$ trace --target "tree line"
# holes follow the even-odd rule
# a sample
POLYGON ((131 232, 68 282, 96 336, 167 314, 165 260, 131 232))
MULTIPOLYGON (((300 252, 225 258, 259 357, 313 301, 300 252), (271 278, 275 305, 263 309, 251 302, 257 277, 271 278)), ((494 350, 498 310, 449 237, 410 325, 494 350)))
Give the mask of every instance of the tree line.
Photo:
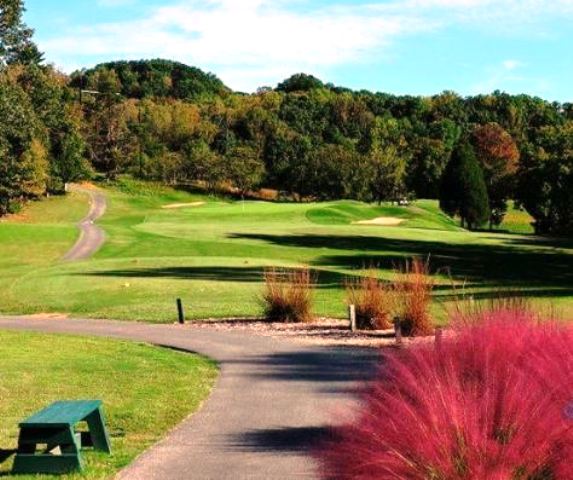
POLYGON ((46 65, 31 41, 31 32, 7 5, 22 7, 22 1, 0 0, 0 169, 0 214, 15 208, 23 200, 61 189, 64 184, 98 171, 110 178, 122 173, 173 184, 199 183, 210 190, 231 186, 243 195, 262 186, 279 190, 284 197, 302 201, 346 198, 367 201, 397 201, 407 198, 438 198, 445 213, 459 216, 468 228, 502 223, 509 199, 514 199, 533 216, 537 233, 573 234, 573 106, 524 95, 493 94, 462 97, 451 91, 429 97, 403 96, 351 90, 324 83, 310 75, 296 74, 273 88, 265 87, 250 95, 231 91, 215 76, 181 64, 164 60, 107 63, 66 76, 46 65))

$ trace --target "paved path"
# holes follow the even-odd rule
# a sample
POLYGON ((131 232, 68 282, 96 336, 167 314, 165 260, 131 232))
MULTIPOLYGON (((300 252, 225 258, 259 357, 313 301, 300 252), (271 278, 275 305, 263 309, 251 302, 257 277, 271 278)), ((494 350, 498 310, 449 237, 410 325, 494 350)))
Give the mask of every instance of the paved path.
POLYGON ((288 341, 236 332, 177 326, 89 320, 51 320, 16 318, 0 318, 0 328, 21 329, 49 332, 83 334, 137 340, 203 354, 220 362, 221 373, 214 391, 199 412, 181 424, 162 441, 141 456, 117 477, 123 480, 227 480, 280 480, 317 478, 316 466, 308 451, 327 430, 327 426, 347 415, 356 404, 353 389, 356 383, 370 377, 377 354, 372 350, 305 346, 288 341))
POLYGON ((72 184, 71 191, 87 194, 90 198, 90 209, 88 214, 78 225, 80 229, 80 237, 76 243, 66 254, 63 258, 64 261, 75 261, 84 260, 89 258, 98 251, 105 241, 105 232, 93 223, 105 214, 107 203, 104 195, 95 190, 80 187, 72 184))

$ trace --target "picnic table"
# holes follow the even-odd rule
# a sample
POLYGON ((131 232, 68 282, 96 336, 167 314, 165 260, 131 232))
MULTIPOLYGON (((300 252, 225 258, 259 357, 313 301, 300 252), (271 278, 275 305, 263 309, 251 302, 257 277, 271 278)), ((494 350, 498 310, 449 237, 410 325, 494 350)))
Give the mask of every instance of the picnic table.
POLYGON ((18 445, 13 467, 13 473, 63 473, 83 469, 81 450, 83 446, 93 446, 95 450, 111 453, 109 437, 106 429, 102 403, 99 399, 85 401, 60 401, 52 404, 25 420, 19 424, 20 430, 18 445), (87 422, 88 432, 76 432, 76 425, 81 422, 87 422))

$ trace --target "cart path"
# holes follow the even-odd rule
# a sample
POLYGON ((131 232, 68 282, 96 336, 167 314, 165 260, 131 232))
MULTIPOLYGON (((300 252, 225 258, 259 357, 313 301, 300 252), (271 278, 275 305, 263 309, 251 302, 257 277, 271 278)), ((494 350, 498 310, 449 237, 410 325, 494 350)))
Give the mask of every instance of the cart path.
POLYGON ((96 190, 81 187, 76 185, 72 185, 70 190, 74 192, 78 192, 86 194, 90 197, 90 209, 87 215, 78 225, 80 232, 80 236, 74 246, 67 252, 63 258, 64 261, 76 261, 88 259, 96 253, 105 242, 105 231, 93 223, 103 216, 107 207, 107 203, 104 194, 96 190))
POLYGON ((220 362, 220 376, 210 397, 196 414, 184 421, 162 440, 143 454, 117 476, 123 480, 243 480, 318 479, 317 466, 309 453, 314 443, 328 431, 329 426, 350 417, 357 404, 354 392, 357 385, 371 377, 378 354, 375 349, 337 348, 299 344, 292 341, 230 331, 201 328, 96 320, 61 320, 15 317, 0 318, 0 329, 32 330, 44 332, 102 336, 140 341, 202 354, 220 362))

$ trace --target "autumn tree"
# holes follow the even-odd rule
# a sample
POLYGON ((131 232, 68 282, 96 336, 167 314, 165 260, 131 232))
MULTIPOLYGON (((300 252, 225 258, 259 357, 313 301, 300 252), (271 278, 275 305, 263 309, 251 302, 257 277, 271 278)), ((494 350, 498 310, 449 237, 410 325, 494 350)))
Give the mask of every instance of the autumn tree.
POLYGON ((484 125, 480 125, 475 128, 472 135, 472 142, 476 156, 483 170, 488 193, 491 211, 489 221, 490 229, 501 224, 507 211, 507 202, 514 192, 514 178, 517 171, 520 154, 517 145, 511 136, 498 123, 489 123, 484 125))

